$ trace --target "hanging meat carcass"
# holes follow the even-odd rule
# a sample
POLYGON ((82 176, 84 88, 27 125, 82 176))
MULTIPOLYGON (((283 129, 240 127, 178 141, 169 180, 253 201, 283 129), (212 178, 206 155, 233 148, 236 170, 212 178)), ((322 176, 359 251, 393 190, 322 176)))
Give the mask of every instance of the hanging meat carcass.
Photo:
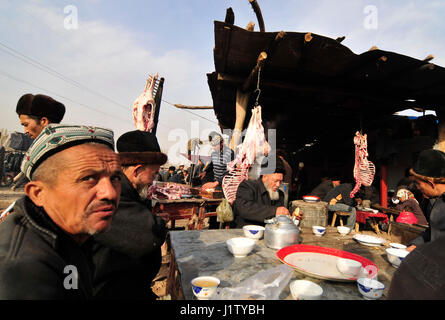
POLYGON ((252 115, 247 128, 244 140, 241 144, 237 146, 236 156, 234 160, 227 165, 229 172, 224 178, 222 183, 222 187, 225 197, 232 205, 236 198, 236 193, 240 183, 248 178, 248 172, 250 167, 258 156, 266 155, 270 152, 271 148, 265 137, 261 114, 261 106, 257 106, 252 111, 252 115))
POLYGON ((134 124, 137 130, 146 131, 150 132, 154 127, 154 115, 155 111, 154 90, 155 84, 158 77, 158 72, 153 76, 150 75, 147 80, 145 88, 141 95, 134 101, 133 106, 133 116, 134 124))
POLYGON ((360 190, 361 185, 367 186, 371 186, 376 172, 375 166, 372 162, 367 159, 368 155, 367 146, 367 135, 357 132, 354 138, 355 150, 355 154, 354 177, 356 184, 350 195, 351 198, 354 198, 355 194, 360 190))

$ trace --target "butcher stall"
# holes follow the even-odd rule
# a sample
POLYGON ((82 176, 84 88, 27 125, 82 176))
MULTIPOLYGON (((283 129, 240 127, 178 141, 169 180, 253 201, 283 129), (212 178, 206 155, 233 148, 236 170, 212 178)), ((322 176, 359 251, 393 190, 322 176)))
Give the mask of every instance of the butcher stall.
POLYGON ((214 51, 215 71, 208 73, 207 78, 213 101, 213 107, 221 130, 232 130, 231 146, 234 147, 241 142, 240 132, 247 128, 254 105, 262 106, 262 122, 268 142, 285 151, 292 166, 302 161, 308 173, 308 185, 313 187, 319 183, 323 171, 335 170, 343 176, 351 179, 354 165, 354 148, 353 139, 357 131, 367 135, 369 158, 376 164, 376 178, 374 184, 382 193, 382 203, 386 206, 387 189, 394 189, 396 184, 403 176, 405 170, 412 165, 420 151, 432 147, 438 138, 439 144, 445 140, 442 130, 445 114, 445 69, 431 62, 435 58, 431 55, 422 60, 373 47, 358 55, 341 43, 348 37, 341 36, 335 39, 309 32, 266 31, 259 5, 254 1, 250 1, 258 18, 260 31, 255 31, 253 21, 245 28, 234 25, 235 14, 231 8, 227 9, 225 21, 214 21, 215 44, 214 51), (413 109, 419 111, 434 110, 438 116, 426 116, 414 120, 394 114, 407 109, 413 109))

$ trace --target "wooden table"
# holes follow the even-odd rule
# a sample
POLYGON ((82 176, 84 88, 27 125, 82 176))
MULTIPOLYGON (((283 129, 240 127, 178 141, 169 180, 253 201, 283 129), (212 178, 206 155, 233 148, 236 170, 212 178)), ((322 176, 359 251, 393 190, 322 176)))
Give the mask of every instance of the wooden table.
POLYGON ((381 220, 385 223, 389 222, 388 221, 388 218, 386 214, 382 213, 375 213, 367 211, 356 210, 356 230, 354 231, 358 232, 359 230, 359 223, 366 223, 366 220, 369 220, 370 223, 373 228, 379 236, 380 232, 378 225, 377 219, 381 220))
POLYGON ((184 219, 190 219, 187 228, 189 230, 197 229, 201 231, 205 218, 212 216, 216 216, 216 211, 206 212, 207 209, 219 205, 223 199, 212 199, 202 197, 204 198, 196 198, 172 200, 152 200, 153 213, 157 214, 162 213, 169 213, 173 229, 175 225, 175 220, 184 219))
MULTIPOLYGON (((171 251, 171 261, 167 284, 167 291, 173 300, 180 299, 191 300, 195 299, 191 287, 190 282, 194 277, 207 275, 218 277, 221 281, 220 287, 235 287, 241 282, 261 271, 278 266, 283 264, 275 257, 276 250, 264 246, 264 240, 259 240, 253 251, 246 258, 235 258, 227 249, 225 241, 233 237, 243 236, 243 231, 239 229, 230 229, 228 230, 175 231, 170 231, 171 251)), ((315 237, 310 229, 302 228, 302 244, 308 244, 339 249, 360 255, 374 262, 379 267, 378 280, 387 285, 383 295, 385 300, 395 268, 391 266, 386 257, 385 247, 372 247, 361 245, 352 239, 353 234, 343 236, 338 233, 335 228, 327 227, 326 234, 322 237, 315 237)), ((320 284, 324 289, 323 300, 359 300, 363 299, 358 290, 356 282, 336 282, 317 279, 306 276, 294 271, 292 279, 307 279, 320 284)), ((283 300, 292 300, 288 285, 279 297, 283 300)))

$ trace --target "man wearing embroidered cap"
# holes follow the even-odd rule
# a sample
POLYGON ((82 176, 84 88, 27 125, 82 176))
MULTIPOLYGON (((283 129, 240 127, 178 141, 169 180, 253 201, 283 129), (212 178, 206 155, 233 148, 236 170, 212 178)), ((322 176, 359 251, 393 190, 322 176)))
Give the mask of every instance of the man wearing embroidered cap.
POLYGON ((161 152, 156 136, 149 132, 135 130, 123 134, 117 141, 117 149, 123 172, 121 198, 119 207, 114 217, 109 230, 95 237, 96 243, 94 250, 94 261, 96 269, 94 280, 95 295, 97 299, 145 299, 152 300, 156 298, 150 287, 152 281, 160 269, 162 257, 160 249, 165 240, 167 231, 163 219, 152 214, 151 207, 151 202, 148 196, 154 177, 161 165, 167 161, 167 156, 161 152))
POLYGON ((89 299, 93 296, 92 282, 91 235, 105 231, 110 225, 112 217, 119 203, 121 172, 119 160, 114 150, 113 131, 91 127, 50 124, 45 128, 27 151, 22 164, 22 170, 30 182, 25 185, 26 196, 16 202, 11 213, 0 223, 0 299, 89 299))

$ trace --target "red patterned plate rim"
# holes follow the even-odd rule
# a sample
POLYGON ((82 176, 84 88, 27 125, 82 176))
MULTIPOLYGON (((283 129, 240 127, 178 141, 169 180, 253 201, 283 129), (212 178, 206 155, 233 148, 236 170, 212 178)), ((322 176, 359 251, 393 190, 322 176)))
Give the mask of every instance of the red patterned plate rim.
POLYGON ((277 258, 282 262, 297 270, 302 271, 303 273, 325 279, 337 281, 354 281, 358 278, 341 279, 333 278, 324 278, 319 276, 321 275, 314 274, 308 271, 286 262, 285 261, 286 256, 293 253, 303 252, 310 253, 316 253, 323 254, 340 257, 342 258, 355 260, 360 262, 365 269, 368 265, 369 266, 375 267, 371 269, 367 269, 370 275, 373 269, 378 273, 378 269, 377 265, 370 260, 359 255, 345 251, 333 248, 322 247, 318 246, 310 245, 297 244, 297 245, 288 246, 278 250, 276 253, 277 258))

